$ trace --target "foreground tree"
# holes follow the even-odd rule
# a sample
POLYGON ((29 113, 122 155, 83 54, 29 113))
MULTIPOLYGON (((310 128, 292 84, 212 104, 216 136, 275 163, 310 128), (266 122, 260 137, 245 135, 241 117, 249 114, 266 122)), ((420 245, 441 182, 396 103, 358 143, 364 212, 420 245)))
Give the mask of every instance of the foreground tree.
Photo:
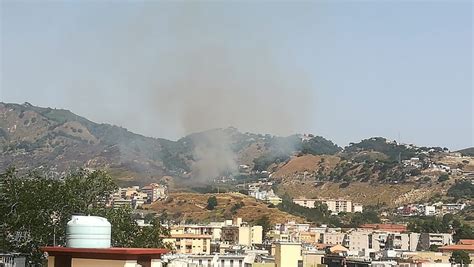
POLYGON ((0 202, 0 211, 5 215, 1 216, 0 223, 2 230, 2 250, 15 251, 30 254, 32 262, 40 262, 42 254, 40 250, 42 246, 60 245, 64 246, 66 242, 66 224, 73 214, 95 215, 105 217, 112 223, 112 245, 123 247, 163 247, 162 236, 167 234, 167 230, 161 226, 158 220, 153 220, 151 227, 139 227, 133 217, 132 210, 127 208, 113 209, 107 206, 107 202, 117 187, 110 176, 102 171, 81 171, 67 176, 63 179, 52 179, 33 173, 21 176, 13 169, 9 169, 4 173, 0 175, 0 196, 5 200, 0 202))
POLYGON ((468 252, 464 251, 453 251, 450 260, 450 262, 458 264, 462 264, 462 266, 461 267, 463 266, 471 263, 470 257, 468 252))

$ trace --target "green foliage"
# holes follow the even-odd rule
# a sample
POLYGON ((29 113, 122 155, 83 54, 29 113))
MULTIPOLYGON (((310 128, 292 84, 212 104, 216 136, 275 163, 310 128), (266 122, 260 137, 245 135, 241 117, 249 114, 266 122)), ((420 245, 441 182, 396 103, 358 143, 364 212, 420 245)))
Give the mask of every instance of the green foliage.
POLYGON ((455 229, 455 235, 454 233, 453 238, 455 241, 459 241, 461 239, 474 239, 474 233, 472 228, 468 223, 467 225, 466 223, 461 225, 455 229))
POLYGON ((381 221, 379 217, 378 216, 377 212, 370 210, 366 211, 363 211, 361 214, 360 212, 354 213, 352 217, 350 222, 351 226, 356 227, 357 227, 363 224, 370 223, 380 223, 381 221))
POLYGON ((278 164, 279 163, 286 162, 296 152, 300 151, 304 154, 322 155, 323 154, 334 154, 342 150, 332 142, 320 136, 317 136, 303 142, 300 137, 293 135, 286 137, 269 137, 264 144, 268 151, 254 160, 254 170, 258 170, 260 171, 267 170, 270 165, 274 163, 278 164))
POLYGON ((471 260, 468 252, 464 251, 460 250, 462 251, 453 251, 450 260, 450 262, 458 264, 470 264, 471 262, 471 260))
POLYGON ((455 242, 459 241, 461 239, 474 239, 474 233, 472 228, 469 224, 461 222, 455 215, 451 214, 447 214, 441 219, 434 217, 423 217, 412 219, 408 224, 408 230, 412 232, 427 233, 446 233, 454 230, 453 238, 455 242))
POLYGON ((400 156, 402 160, 417 156, 416 152, 405 147, 406 146, 395 144, 397 143, 391 142, 387 143, 385 138, 379 137, 373 137, 375 138, 365 139, 358 143, 353 143, 349 146, 345 148, 345 152, 356 152, 362 150, 370 151, 370 150, 379 152, 383 153, 388 156, 391 161, 398 161, 400 156))
POLYGON ((230 210, 232 214, 236 214, 238 210, 245 206, 246 205, 242 202, 238 202, 240 203, 235 203, 231 208, 230 210))
POLYGON ((268 232, 269 231, 270 231, 272 227, 271 222, 268 216, 266 214, 255 221, 254 222, 255 225, 259 225, 262 226, 263 233, 263 237, 265 238, 268 232))
POLYGON ((417 218, 412 220, 408 225, 408 230, 413 232, 428 233, 446 233, 450 228, 449 226, 451 222, 446 220, 442 220, 435 217, 425 217, 421 218, 417 218))
POLYGON ((473 156, 474 158, 474 147, 470 147, 472 148, 468 148, 461 150, 457 151, 459 152, 464 156, 473 156))
POLYGON ((438 245, 432 244, 431 246, 430 244, 429 251, 437 252, 439 247, 438 245))
POLYGON ((332 141, 326 139, 320 136, 316 136, 307 141, 302 142, 301 149, 301 150, 303 154, 323 155, 323 154, 332 155, 337 153, 342 150, 339 146, 335 145, 332 141))
POLYGON ((267 170, 270 165, 274 163, 279 164, 277 163, 285 162, 290 159, 290 155, 288 154, 279 154, 281 155, 270 153, 268 153, 254 159, 254 169, 258 171, 263 171, 267 170))
POLYGON ((61 179, 50 179, 33 172, 24 176, 19 176, 14 169, 9 169, 4 173, 0 175, 0 194, 4 201, 0 202, 0 212, 5 215, 0 217, 0 224, 2 228, 2 238, 5 242, 0 244, 1 250, 22 252, 30 255, 33 262, 40 262, 42 255, 39 248, 43 246, 60 245, 65 245, 66 224, 73 214, 97 215, 105 217, 112 223, 112 244, 116 246, 141 246, 146 247, 161 246, 161 236, 167 234, 167 230, 161 227, 157 220, 153 222, 152 227, 140 228, 133 219, 131 209, 111 209, 106 206, 107 201, 117 187, 109 175, 101 171, 88 172, 82 171, 69 175, 61 179))
POLYGON ((211 210, 213 210, 218 204, 218 202, 216 196, 212 196, 208 198, 207 203, 206 209, 211 210))
POLYGON ((461 180, 463 181, 456 181, 456 183, 448 189, 447 194, 447 195, 456 199, 464 198, 467 199, 473 199, 474 197, 474 186, 471 182, 466 180, 461 180))
POLYGON ((447 174, 441 174, 438 178, 438 182, 443 182, 449 180, 449 175, 447 174))
POLYGON ((282 203, 278 204, 278 209, 289 213, 294 215, 303 217, 312 222, 319 223, 330 223, 330 217, 331 213, 328 209, 327 205, 323 204, 316 204, 315 208, 310 208, 304 207, 294 203, 289 197, 286 196, 282 198, 282 203))
POLYGON ((168 229, 161 226, 160 219, 158 218, 149 218, 148 223, 152 225, 148 227, 139 227, 132 215, 132 210, 128 207, 116 209, 108 208, 110 209, 100 209, 92 210, 91 213, 95 215, 104 217, 108 219, 112 226, 112 247, 127 247, 156 248, 165 247, 165 245, 162 241, 162 237, 169 234, 168 229))

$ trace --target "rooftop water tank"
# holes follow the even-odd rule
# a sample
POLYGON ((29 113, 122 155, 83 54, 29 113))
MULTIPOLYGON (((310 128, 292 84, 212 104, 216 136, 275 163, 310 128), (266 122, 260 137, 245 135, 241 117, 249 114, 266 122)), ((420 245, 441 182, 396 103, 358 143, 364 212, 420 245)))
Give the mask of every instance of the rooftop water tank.
POLYGON ((67 247, 78 248, 110 248, 111 244, 111 225, 106 218, 95 216, 79 216, 73 215, 70 221, 67 223, 66 238, 67 247))

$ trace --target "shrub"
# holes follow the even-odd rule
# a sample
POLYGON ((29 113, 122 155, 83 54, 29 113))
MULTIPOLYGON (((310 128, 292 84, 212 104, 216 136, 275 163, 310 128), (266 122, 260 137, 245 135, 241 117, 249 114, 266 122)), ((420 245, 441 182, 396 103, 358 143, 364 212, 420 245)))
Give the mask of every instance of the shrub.
POLYGON ((443 182, 449 180, 449 175, 447 174, 441 174, 438 178, 438 182, 443 182))

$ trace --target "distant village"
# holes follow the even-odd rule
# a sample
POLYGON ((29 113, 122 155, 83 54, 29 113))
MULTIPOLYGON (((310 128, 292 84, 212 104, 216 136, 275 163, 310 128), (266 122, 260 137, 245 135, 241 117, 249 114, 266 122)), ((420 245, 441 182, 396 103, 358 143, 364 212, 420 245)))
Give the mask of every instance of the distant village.
MULTIPOLYGON (((264 230, 262 225, 248 223, 237 217, 232 220, 217 221, 204 224, 199 223, 167 222, 171 234, 163 239, 172 247, 171 253, 160 255, 160 265, 152 266, 183 267, 272 267, 355 266, 389 267, 393 266, 420 267, 443 267, 454 266, 452 253, 456 251, 465 251, 474 259, 474 240, 454 240, 452 231, 442 232, 410 232, 405 224, 395 224, 385 221, 375 224, 364 224, 354 228, 340 228, 290 221, 274 224, 264 230)), ((136 186, 119 188, 109 204, 116 208, 126 206, 134 209, 140 209, 142 205, 164 200, 168 197, 168 188, 164 185, 153 183, 142 187, 136 186)), ((390 214, 409 217, 414 216, 442 216, 448 214, 455 214, 466 208, 471 203, 449 203, 438 202, 421 204, 416 203, 400 206, 392 211, 379 214, 384 219, 390 214)), ((333 216, 344 213, 360 213, 364 211, 363 205, 347 199, 310 198, 294 198, 293 203, 309 209, 324 203, 333 216)), ((270 205, 278 205, 283 201, 272 189, 273 182, 264 178, 259 181, 245 185, 249 196, 270 205)), ((412 159, 403 163, 418 166, 419 160, 412 159)), ((150 226, 140 219, 136 221, 143 227, 150 226)), ((442 166, 432 166, 445 171, 454 171, 442 166)))
MULTIPOLYGON (((456 232, 453 227, 443 231, 414 231, 405 223, 397 223, 390 220, 390 216, 422 218, 442 218, 446 215, 455 215, 462 212, 473 204, 468 200, 456 200, 450 201, 432 200, 424 202, 411 203, 379 212, 381 223, 365 223, 352 227, 335 227, 322 223, 304 223, 290 220, 273 223, 246 222, 240 217, 204 222, 195 221, 191 222, 167 219, 163 224, 169 231, 169 235, 160 236, 169 249, 144 248, 135 250, 104 249, 99 256, 90 251, 75 250, 67 247, 55 248, 45 248, 49 267, 64 266, 56 262, 67 256, 70 262, 74 262, 74 257, 79 258, 78 262, 87 259, 84 264, 63 265, 67 267, 73 266, 174 267, 363 267, 431 267, 474 266, 469 264, 474 257, 474 239, 456 239, 456 232), (108 261, 105 265, 103 259, 108 261)), ((134 214, 139 214, 135 221, 141 228, 153 226, 143 218, 148 204, 159 205, 169 198, 168 185, 159 183, 152 183, 144 186, 137 185, 118 188, 107 202, 107 206, 118 209, 124 207, 134 210, 134 214)), ((284 199, 275 192, 274 174, 268 171, 252 171, 250 166, 243 164, 238 166, 240 174, 252 174, 259 178, 237 184, 233 176, 222 176, 213 181, 216 185, 232 183, 239 192, 230 192, 237 194, 244 193, 250 197, 273 208, 283 203, 284 199)), ((342 216, 346 214, 364 214, 366 207, 362 204, 347 197, 326 198, 320 197, 298 197, 291 199, 291 203, 311 210, 317 207, 325 207, 331 216, 342 216)), ((474 172, 468 171, 432 161, 429 157, 414 157, 398 161, 403 168, 422 171, 426 174, 434 174, 441 179, 443 174, 454 175, 464 181, 474 181, 474 172)), ((22 267, 22 254, 0 254, 0 266, 9 267, 22 267)), ((445 152, 456 162, 464 160, 460 153, 445 152)), ((420 153, 430 153, 429 149, 420 153)), ((311 138, 304 135, 300 138, 311 138)))

